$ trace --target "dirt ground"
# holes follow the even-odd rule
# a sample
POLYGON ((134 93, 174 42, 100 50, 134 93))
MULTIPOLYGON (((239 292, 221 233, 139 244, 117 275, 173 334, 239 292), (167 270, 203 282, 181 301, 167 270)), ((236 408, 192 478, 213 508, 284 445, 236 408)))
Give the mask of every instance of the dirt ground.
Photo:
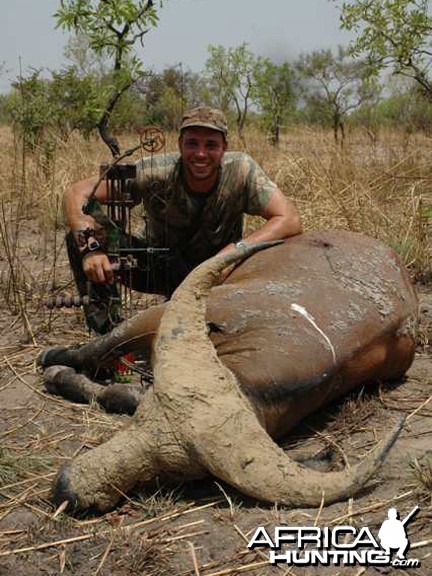
MULTIPOLYGON (((128 420, 126 416, 108 416, 95 405, 87 406, 70 403, 46 393, 34 363, 40 350, 48 345, 81 341, 87 338, 81 311, 76 309, 48 312, 36 298, 17 311, 5 299, 1 299, 0 334, 0 407, 0 575, 28 576, 57 575, 103 576, 160 575, 222 576, 234 574, 263 575, 366 575, 403 573, 424 576, 432 574, 432 419, 431 385, 432 381, 432 286, 418 286, 421 320, 416 358, 404 381, 390 387, 382 386, 367 396, 361 391, 309 418, 286 439, 284 446, 296 458, 323 456, 314 461, 324 469, 354 463, 374 445, 402 414, 407 417, 404 429, 375 481, 360 495, 351 501, 319 509, 289 509, 248 500, 228 486, 211 479, 186 485, 171 485, 161 481, 125 499, 122 505, 107 515, 75 518, 56 512, 49 498, 50 485, 59 466, 75 455, 96 445, 128 420), (375 536, 390 507, 396 507, 402 520, 417 505, 420 509, 406 527, 411 546, 406 558, 420 560, 421 566, 407 568, 347 566, 291 567, 286 564, 269 565, 267 548, 248 549, 247 544, 258 526, 264 526, 271 536, 275 526, 329 526, 351 525, 359 529, 367 526, 375 536)), ((33 273, 35 284, 47 263, 39 255, 39 232, 28 222, 22 264, 33 273)), ((68 290, 67 266, 63 255, 58 261, 57 282, 68 290)), ((2 273, 8 268, 3 260, 2 273)))

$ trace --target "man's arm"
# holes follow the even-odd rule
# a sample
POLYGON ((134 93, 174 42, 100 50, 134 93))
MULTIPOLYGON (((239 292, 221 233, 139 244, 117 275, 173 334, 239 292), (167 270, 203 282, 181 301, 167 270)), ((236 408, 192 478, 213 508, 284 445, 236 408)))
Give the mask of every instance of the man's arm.
MULTIPOLYGON (((96 229, 100 227, 92 216, 84 213, 83 208, 89 199, 98 180, 98 177, 92 177, 75 183, 65 192, 63 200, 64 212, 66 220, 71 232, 75 235, 80 231, 84 231, 87 229, 96 229)), ((82 263, 84 272, 89 280, 96 283, 113 283, 114 279, 114 275, 111 264, 106 254, 100 251, 96 251, 85 254, 82 263)), ((102 181, 98 186, 95 192, 94 196, 99 202, 104 203, 107 198, 107 188, 106 181, 102 181)))
MULTIPOLYGON (((269 200, 259 215, 267 221, 259 228, 242 240, 245 244, 283 239, 302 233, 302 228, 299 214, 292 200, 286 197, 282 191, 277 188, 271 195, 269 200)), ((235 245, 231 244, 224 248, 221 252, 227 252, 232 250, 235 245)))
MULTIPOLYGON (((93 217, 84 213, 83 208, 89 199, 94 187, 98 181, 98 177, 92 177, 76 182, 69 187, 64 193, 63 202, 64 212, 67 224, 72 232, 87 228, 95 228, 96 223, 93 217)), ((106 182, 104 179, 98 186, 95 192, 94 197, 103 204, 107 200, 107 189, 106 182)))
POLYGON ((263 226, 256 230, 247 237, 246 243, 267 241, 284 239, 301 233, 302 229, 300 217, 293 201, 285 196, 281 189, 276 189, 271 196, 268 202, 260 214, 266 221, 263 226))

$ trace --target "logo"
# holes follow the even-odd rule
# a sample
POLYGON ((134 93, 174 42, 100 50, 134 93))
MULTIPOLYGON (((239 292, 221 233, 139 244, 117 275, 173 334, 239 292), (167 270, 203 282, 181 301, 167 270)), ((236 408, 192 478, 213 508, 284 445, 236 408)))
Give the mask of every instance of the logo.
POLYGON ((248 544, 248 549, 263 548, 269 548, 269 564, 286 564, 292 566, 357 566, 392 566, 397 568, 420 567, 420 560, 413 558, 407 558, 406 554, 409 549, 409 541, 406 528, 420 509, 416 505, 401 521, 398 517, 398 511, 394 508, 390 508, 380 528, 376 538, 368 527, 358 528, 348 525, 343 525, 331 527, 301 526, 275 526, 272 538, 264 527, 258 527, 248 544))

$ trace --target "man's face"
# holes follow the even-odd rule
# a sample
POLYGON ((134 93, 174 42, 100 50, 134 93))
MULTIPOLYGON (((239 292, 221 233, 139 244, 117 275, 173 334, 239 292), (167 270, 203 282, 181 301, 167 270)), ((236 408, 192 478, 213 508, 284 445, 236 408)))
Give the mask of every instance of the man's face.
POLYGON ((191 127, 183 130, 179 140, 179 146, 184 168, 189 185, 193 185, 194 182, 201 185, 207 181, 210 186, 214 184, 222 158, 227 146, 223 134, 217 130, 201 127, 191 127))

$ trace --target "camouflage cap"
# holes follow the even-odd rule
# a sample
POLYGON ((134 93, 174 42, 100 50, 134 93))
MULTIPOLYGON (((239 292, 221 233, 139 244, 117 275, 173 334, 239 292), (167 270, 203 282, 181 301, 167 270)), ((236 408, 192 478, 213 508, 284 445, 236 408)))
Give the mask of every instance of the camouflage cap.
POLYGON ((182 123, 180 127, 180 131, 186 128, 195 126, 208 128, 222 132, 226 137, 228 130, 227 120, 223 112, 215 108, 204 106, 200 106, 187 111, 182 119, 182 123))

